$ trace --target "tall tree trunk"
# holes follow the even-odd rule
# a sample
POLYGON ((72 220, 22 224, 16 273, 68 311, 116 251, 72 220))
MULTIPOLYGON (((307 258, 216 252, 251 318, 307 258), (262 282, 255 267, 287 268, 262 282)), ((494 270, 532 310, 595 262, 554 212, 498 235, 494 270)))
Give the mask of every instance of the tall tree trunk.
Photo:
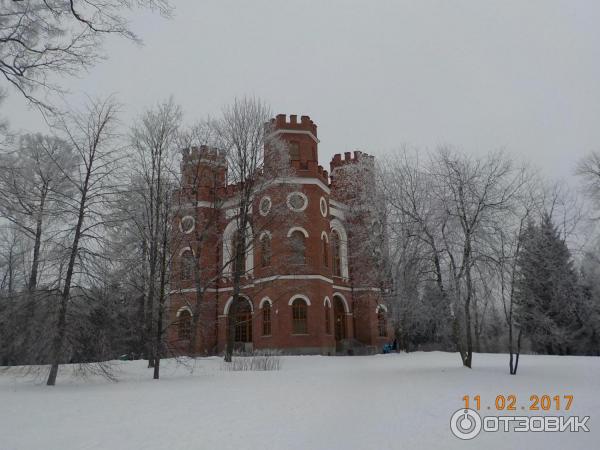
POLYGON ((147 339, 146 332, 146 317, 147 313, 146 309, 147 303, 147 292, 148 287, 147 278, 147 243, 144 237, 142 244, 142 270, 141 274, 142 280, 142 284, 141 295, 139 299, 138 309, 136 317, 136 327, 138 331, 137 353, 143 358, 147 339))
POLYGON ((468 244, 467 255, 466 268, 465 272, 466 278, 467 296, 466 296, 464 309, 465 313, 465 317, 466 349, 466 357, 463 362, 464 366, 471 368, 472 364, 473 346, 471 318, 471 310, 470 312, 472 296, 472 283, 470 261, 470 244, 468 244))
MULTIPOLYGON (((156 338, 154 360, 154 368, 153 379, 159 379, 160 371, 160 361, 162 356, 163 338, 163 316, 166 297, 165 292, 167 266, 166 262, 168 249, 168 237, 167 218, 165 218, 165 222, 163 225, 163 232, 162 247, 159 294, 159 298, 156 325, 156 338)), ((168 208, 165 208, 165 215, 168 210, 168 208)))
POLYGON ((34 246, 33 253, 30 276, 27 288, 27 301, 24 336, 23 337, 23 349, 26 355, 27 363, 32 362, 30 356, 31 354, 30 347, 35 324, 36 306, 37 299, 35 292, 37 287, 38 273, 40 254, 41 242, 43 226, 43 216, 45 207, 46 191, 43 188, 36 223, 36 228, 34 238, 34 246))
POLYGON ((71 282, 74 270, 78 247, 81 235, 81 231, 85 215, 85 211, 89 182, 93 160, 90 160, 81 194, 80 205, 78 213, 78 218, 73 241, 62 294, 60 300, 59 311, 55 337, 52 344, 51 367, 47 382, 47 386, 55 386, 59 365, 64 359, 63 353, 66 331, 66 321, 68 305, 70 294, 71 282))
POLYGON ((41 239, 43 227, 43 216, 45 208, 45 203, 47 192, 44 187, 41 196, 37 220, 36 221, 36 230, 34 240, 33 258, 32 263, 30 277, 28 284, 28 289, 30 292, 36 289, 38 276, 39 258, 41 243, 41 239))
MULTIPOLYGON (((241 290, 241 282, 242 268, 244 267, 245 249, 246 218, 240 220, 242 221, 238 230, 238 237, 236 243, 233 272, 233 293, 232 302, 229 308, 227 320, 228 327, 227 330, 227 340, 224 362, 231 362, 234 348, 236 322, 237 318, 237 312, 239 297, 241 290)), ((244 210, 240 207, 240 211, 244 210)), ((245 214, 243 211, 241 214, 245 214)))

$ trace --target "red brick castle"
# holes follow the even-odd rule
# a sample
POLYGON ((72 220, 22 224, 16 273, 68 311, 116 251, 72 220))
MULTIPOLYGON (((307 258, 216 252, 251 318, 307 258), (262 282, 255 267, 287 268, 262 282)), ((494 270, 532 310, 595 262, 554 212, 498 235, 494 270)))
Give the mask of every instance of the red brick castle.
MULTIPOLYGON (((308 116, 280 115, 270 121, 272 130, 286 146, 294 175, 283 184, 274 183, 253 196, 251 225, 245 238, 253 241, 246 253, 241 293, 234 317, 230 317, 232 294, 231 266, 222 267, 235 246, 235 186, 227 184, 227 163, 218 151, 205 147, 193 148, 184 152, 181 168, 183 177, 190 184, 179 192, 179 197, 189 199, 175 219, 172 239, 173 255, 169 313, 168 341, 171 348, 189 351, 189 339, 195 334, 193 354, 214 354, 225 350, 228 326, 235 326, 236 347, 246 349, 280 349, 286 353, 323 354, 375 352, 391 339, 387 308, 382 299, 382 283, 373 275, 374 259, 363 248, 365 236, 381 232, 381 226, 369 213, 368 204, 358 214, 350 212, 361 193, 347 191, 346 179, 356 173, 348 169, 361 165, 365 174, 364 183, 373 183, 373 157, 358 151, 335 155, 331 161, 329 174, 318 162, 317 126, 308 116), (285 211, 285 222, 268 222, 278 206, 285 211), (201 235, 196 231, 210 221, 217 225, 205 228, 201 235), (199 279, 202 283, 201 301, 197 302, 199 279)), ((265 171, 270 167, 265 151, 265 171)))

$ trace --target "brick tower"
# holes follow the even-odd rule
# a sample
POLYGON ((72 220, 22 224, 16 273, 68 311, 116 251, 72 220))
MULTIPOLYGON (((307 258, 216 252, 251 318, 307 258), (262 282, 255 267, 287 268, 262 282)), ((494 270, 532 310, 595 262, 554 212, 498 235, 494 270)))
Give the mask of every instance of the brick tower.
MULTIPOLYGON (((379 286, 374 279, 364 275, 373 262, 358 243, 373 225, 369 209, 357 207, 356 199, 364 196, 364 186, 353 183, 358 172, 367 183, 372 183, 373 157, 360 152, 335 155, 331 163, 331 177, 318 163, 317 125, 307 116, 285 115, 281 114, 270 120, 270 132, 286 148, 292 175, 266 187, 254 196, 252 207, 252 245, 245 257, 247 272, 243 282, 241 302, 235 309, 241 317, 229 317, 229 308, 233 300, 231 280, 226 270, 221 269, 230 239, 228 231, 235 211, 234 190, 225 185, 227 167, 221 153, 205 147, 185 153, 181 169, 187 184, 178 195, 183 198, 195 197, 189 203, 189 216, 194 217, 194 223, 186 216, 177 217, 173 242, 174 275, 171 282, 169 340, 173 348, 184 348, 190 333, 190 316, 200 314, 196 321, 201 329, 201 341, 193 353, 218 353, 224 349, 228 325, 235 324, 236 345, 242 349, 276 348, 291 353, 327 354, 376 351, 391 337, 379 286), (195 281, 181 275, 186 251, 196 251, 193 239, 187 250, 179 236, 195 234, 209 218, 218 226, 197 249, 202 273, 211 276, 221 273, 215 283, 206 287, 200 308, 195 308, 195 281), (222 207, 214 209, 216 197, 222 207)), ((268 147, 265 151, 265 171, 275 167, 269 162, 272 155, 268 147)))

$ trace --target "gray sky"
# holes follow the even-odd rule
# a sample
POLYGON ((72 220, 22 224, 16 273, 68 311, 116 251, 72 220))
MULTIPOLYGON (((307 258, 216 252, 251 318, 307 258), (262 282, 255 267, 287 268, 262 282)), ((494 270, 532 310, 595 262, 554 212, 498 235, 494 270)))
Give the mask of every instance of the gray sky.
MULTIPOLYGON (((132 28, 146 41, 143 48, 116 38, 108 41, 106 48, 109 59, 78 79, 63 81, 71 88, 73 104, 81 102, 85 92, 93 96, 116 92, 127 117, 172 94, 183 107, 188 121, 216 114, 236 96, 255 95, 270 103, 275 113, 308 114, 319 125, 320 161, 326 168, 333 153, 359 149, 378 156, 405 143, 425 149, 448 143, 469 153, 481 153, 501 147, 536 163, 548 176, 570 178, 576 160, 588 151, 600 148, 600 2, 596 1, 372 1, 274 1, 174 0, 176 15, 171 21, 149 14, 136 17, 132 28)), ((28 109, 23 99, 12 93, 4 108, 14 129, 39 129, 43 124, 38 114, 28 109)))

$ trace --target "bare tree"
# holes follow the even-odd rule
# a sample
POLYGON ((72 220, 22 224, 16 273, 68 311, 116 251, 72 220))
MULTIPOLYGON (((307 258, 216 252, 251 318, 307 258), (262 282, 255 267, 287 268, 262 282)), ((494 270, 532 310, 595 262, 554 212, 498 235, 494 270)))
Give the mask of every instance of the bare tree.
POLYGON ((600 207, 600 150, 589 154, 580 161, 579 161, 576 172, 581 177, 585 189, 590 198, 596 203, 596 206, 600 207))
POLYGON ((39 279, 40 252, 47 220, 59 217, 63 208, 63 200, 70 186, 64 173, 69 174, 73 168, 73 153, 70 144, 64 140, 54 136, 46 136, 39 134, 24 135, 20 138, 18 147, 13 151, 0 154, 0 213, 23 232, 33 243, 33 253, 31 259, 31 268, 27 288, 31 291, 35 290, 39 279))
POLYGON ((436 181, 437 194, 446 214, 445 220, 441 230, 444 242, 444 251, 448 260, 450 277, 458 307, 461 303, 464 310, 464 349, 461 353, 463 364, 470 368, 472 364, 473 344, 473 329, 471 313, 471 304, 474 292, 473 269, 478 260, 489 256, 485 243, 487 234, 495 223, 502 223, 511 203, 519 192, 524 183, 523 172, 515 168, 512 162, 501 153, 493 153, 481 159, 470 158, 452 152, 447 149, 442 149, 433 157, 431 174, 436 181))
POLYGON ((144 263, 147 268, 146 291, 143 296, 144 306, 145 332, 146 351, 149 361, 149 365, 154 367, 154 378, 159 379, 160 361, 163 346, 162 339, 164 327, 163 318, 170 263, 170 230, 171 218, 174 213, 171 206, 171 198, 175 185, 174 159, 177 153, 179 129, 182 117, 181 109, 171 99, 145 112, 131 130, 131 145, 134 150, 133 169, 141 183, 140 192, 143 210, 141 216, 142 244, 148 249, 143 251, 147 258, 144 263))
POLYGON ((275 183, 283 183, 290 172, 290 166, 286 148, 274 133, 269 122, 272 114, 266 104, 259 100, 249 98, 235 99, 233 104, 225 108, 221 118, 210 123, 214 131, 216 147, 223 151, 226 159, 228 172, 228 181, 234 183, 235 219, 234 247, 231 255, 224 256, 226 264, 231 264, 231 274, 233 290, 233 301, 229 310, 230 323, 228 328, 225 361, 230 363, 234 349, 235 325, 231 319, 236 317, 242 283, 242 277, 247 271, 245 256, 249 248, 254 245, 254 240, 258 231, 255 226, 252 236, 247 230, 251 228, 253 199, 258 193, 275 183))
POLYGON ((71 240, 68 255, 68 261, 60 294, 54 335, 52 339, 50 360, 51 366, 46 385, 55 385, 58 371, 59 365, 70 360, 66 350, 66 340, 68 328, 67 320, 73 285, 78 275, 89 275, 81 261, 86 258, 86 254, 94 251, 90 248, 84 249, 81 244, 87 239, 97 241, 98 236, 95 232, 95 228, 104 224, 102 219, 105 212, 107 196, 113 193, 114 186, 111 182, 117 160, 116 148, 114 147, 117 106, 111 98, 103 101, 92 102, 84 114, 72 115, 63 121, 63 130, 78 157, 78 169, 73 177, 63 171, 64 176, 68 178, 76 190, 76 194, 71 200, 70 205, 73 209, 73 225, 68 229, 71 240), (83 271, 78 274, 78 267, 83 271))
POLYGON ((139 42, 139 39, 131 29, 125 14, 135 8, 149 8, 169 17, 172 9, 167 0, 47 0, 43 1, 29 0, 0 0, 0 72, 5 80, 33 104, 45 110, 52 110, 51 106, 34 92, 38 89, 45 91, 63 92, 62 88, 52 79, 56 75, 73 75, 95 64, 102 55, 102 45, 105 37, 109 35, 117 35, 139 42))
POLYGON ((401 236, 408 233, 404 240, 405 245, 413 239, 418 252, 413 256, 418 261, 429 261, 422 266, 424 274, 423 281, 433 280, 448 310, 454 341, 465 367, 471 367, 473 350, 477 336, 481 329, 488 300, 483 299, 479 306, 476 285, 482 294, 492 288, 476 281, 482 279, 482 270, 491 270, 494 253, 490 237, 495 227, 500 227, 505 219, 516 196, 520 191, 524 179, 522 171, 501 153, 493 153, 479 159, 474 159, 443 148, 431 155, 428 161, 423 162, 405 152, 387 165, 387 181, 384 185, 394 221, 391 226, 392 232, 401 236))

